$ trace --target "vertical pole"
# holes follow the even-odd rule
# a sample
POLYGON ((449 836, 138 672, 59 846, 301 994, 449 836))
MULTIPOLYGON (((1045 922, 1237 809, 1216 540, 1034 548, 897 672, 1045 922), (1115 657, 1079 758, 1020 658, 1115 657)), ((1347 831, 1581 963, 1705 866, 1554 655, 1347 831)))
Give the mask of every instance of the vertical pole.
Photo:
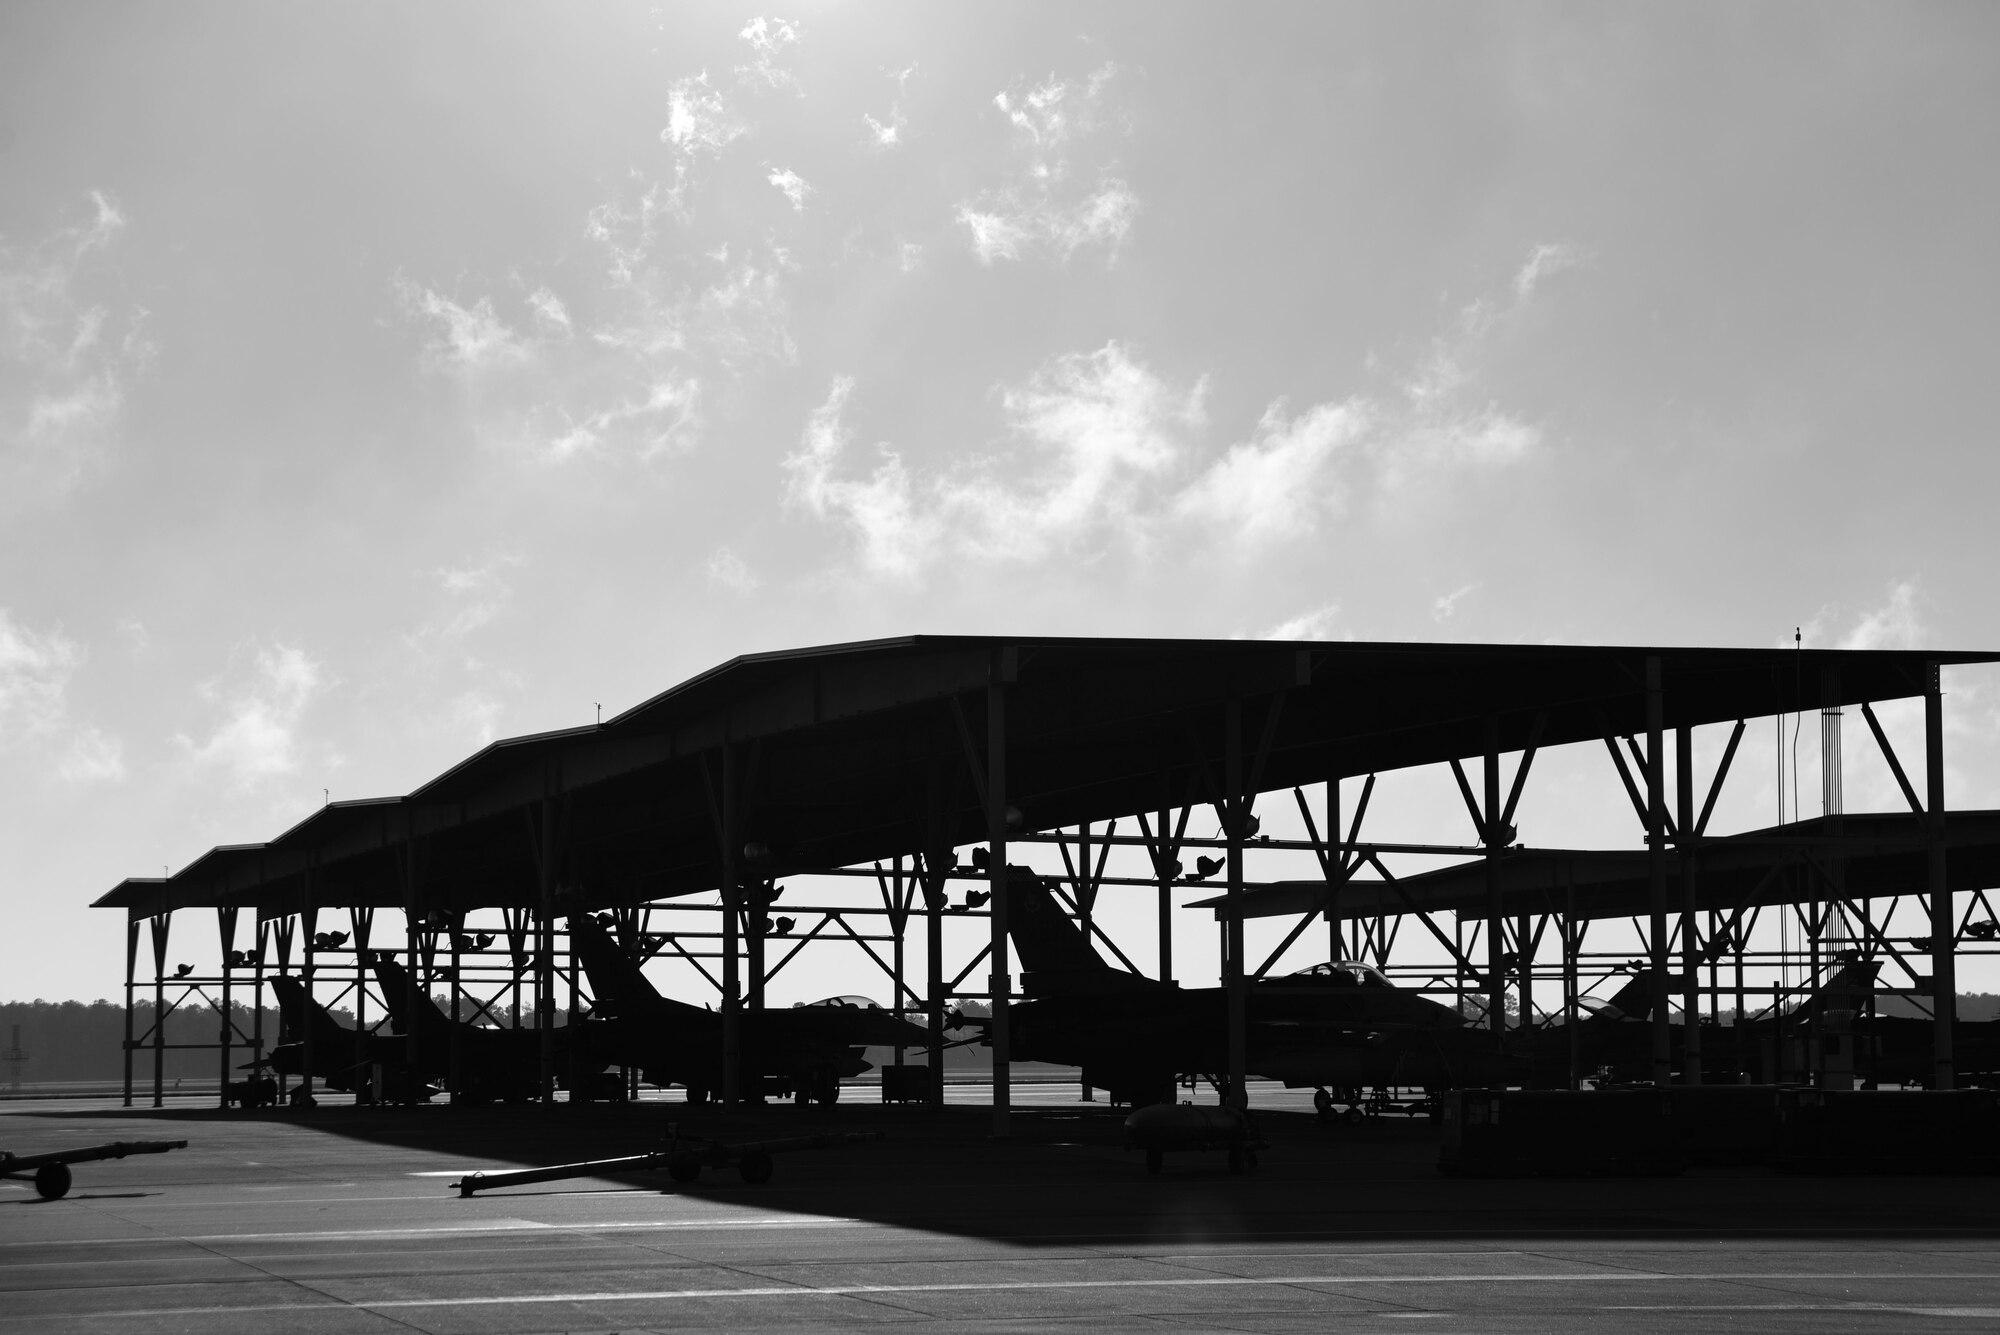
MULTIPOLYGON (((260 911, 256 919, 255 938, 255 955, 253 963, 253 1022, 251 1039, 255 1061, 261 1063, 265 1054, 264 1029, 264 963, 268 926, 260 911)), ((277 1072, 278 1094, 284 1094, 284 1075, 277 1072)))
POLYGON ((942 916, 945 884, 942 868, 933 868, 928 852, 925 861, 926 993, 929 1040, 927 1058, 929 1067, 928 1102, 933 1109, 942 1109, 944 1088, 944 1014, 946 1005, 942 955, 942 916))
POLYGON ((741 891, 738 798, 738 747, 726 741, 722 748, 722 806, 721 895, 723 922, 723 993, 721 999, 723 1054, 723 1087, 720 1094, 724 1110, 736 1110, 742 1094, 741 1048, 741 891))
POLYGON ((312 1086, 316 1073, 314 1032, 317 1027, 314 1009, 316 1002, 314 993, 316 948, 313 937, 316 933, 317 909, 312 900, 313 874, 310 866, 306 874, 305 893, 301 909, 300 931, 305 940, 302 949, 300 982, 302 994, 302 1010, 298 1022, 302 1031, 297 1037, 301 1045, 301 1083, 298 1098, 302 1106, 313 1106, 312 1086))
POLYGON ((1675 779, 1680 861, 1684 1040, 1683 1081, 1694 1086, 1703 1083, 1700 1016, 1700 953, 1697 929, 1698 874, 1693 787, 1692 725, 1683 725, 1675 730, 1675 779))
POLYGON ((1487 918, 1488 1022, 1496 1052, 1504 1052, 1506 978, 1504 966, 1504 938, 1499 860, 1504 836, 1497 828, 1500 814, 1499 735, 1498 717, 1489 715, 1484 721, 1482 827, 1478 834, 1485 849, 1484 870, 1487 918))
POLYGON ((1656 1086, 1670 1083, 1672 1061, 1669 1013, 1666 850, 1665 841, 1664 742, 1662 662, 1657 655, 1645 659, 1645 704, 1648 745, 1646 760, 1648 861, 1650 877, 1650 923, 1649 964, 1652 974, 1652 1077, 1656 1086))
POLYGON ((133 1047, 134 1037, 135 973, 140 931, 139 920, 128 915, 126 935, 125 1006, 123 1062, 123 1106, 131 1107, 133 1099, 133 1047))
POLYGON ((1927 664, 1925 700, 1928 875, 1931 919, 1934 1032, 1934 1089, 1945 1090, 1955 1088, 1953 1027, 1956 1013, 1955 952, 1956 922, 1946 877, 1942 696, 1940 664, 1927 664))
POLYGON ((426 1055, 422 1050, 420 1006, 429 1006, 424 970, 429 960, 421 945, 425 910, 418 880, 414 839, 407 826, 400 853, 404 885, 404 902, 408 959, 405 988, 405 1008, 410 1020, 405 1041, 405 1062, 408 1077, 405 1083, 404 1101, 413 1107, 417 1103, 424 1076, 426 1055))
POLYGON ((354 1068, 356 1079, 356 1103, 371 1102, 377 1097, 381 1063, 368 1061, 370 1031, 367 1021, 366 965, 372 927, 373 907, 350 906, 351 947, 355 962, 354 989, 356 1022, 354 1052, 354 1068))
POLYGON ((1573 860, 1566 858, 1564 862, 1565 874, 1565 908, 1563 920, 1563 949, 1565 1030, 1568 1042, 1568 1089, 1577 1090, 1581 1087, 1581 1053, 1580 1049, 1578 959, 1581 935, 1577 927, 1573 860))
POLYGON ((1532 1030, 1534 1023, 1532 992, 1535 940, 1532 915, 1521 914, 1516 917, 1516 952, 1517 958, 1516 979, 1518 990, 1518 1025, 1524 1034, 1532 1030))
MULTIPOLYGON (((1074 889, 1078 909, 1079 927, 1086 942, 1090 942, 1091 936, 1096 888, 1092 873, 1090 846, 1091 822, 1085 821, 1079 823, 1077 863, 1074 889)), ((1086 1076, 1080 1079, 1080 1102, 1094 1102, 1093 1090, 1086 1076)))
POLYGON ((1164 983, 1171 982, 1174 974, 1172 932, 1172 905, 1171 890, 1176 849, 1167 832, 1170 808, 1163 804, 1158 813, 1158 845, 1161 855, 1156 865, 1159 971, 1160 980, 1164 983))
POLYGON ((449 932, 450 1010, 452 1022, 449 1032, 448 1076, 450 1087, 448 1101, 455 1102, 459 1100, 465 1087, 464 1058, 464 1030, 466 1026, 461 978, 463 966, 461 943, 465 935, 464 913, 455 913, 447 924, 449 932))
POLYGON ((171 922, 171 912, 163 912, 150 919, 151 941, 155 965, 155 1020, 153 1030, 153 1107, 163 1107, 164 1084, 165 1020, 166 1016, 165 993, 165 965, 171 922))
POLYGON ((546 796, 541 799, 539 887, 535 928, 535 1008, 538 1033, 539 1095, 545 1107, 554 1106, 556 1066, 553 1024, 553 923, 556 883, 560 860, 560 821, 556 799, 546 796))
MULTIPOLYGON (((894 1014, 898 1020, 907 1020, 905 974, 905 938, 908 922, 908 909, 911 887, 906 878, 904 854, 897 854, 894 861, 893 887, 895 896, 896 913, 891 920, 895 928, 895 938, 892 944, 892 989, 894 1014)), ((898 1045, 894 1050, 894 1065, 899 1068, 905 1067, 905 1049, 898 1045)), ((758 1006, 762 1008, 761 958, 758 965, 760 975, 758 1006)), ((914 868, 907 874, 914 879, 914 868)), ((899 1089, 899 1097, 903 1097, 905 1090, 899 1089)))
POLYGON ((1326 850, 1328 863, 1334 874, 1328 877, 1329 891, 1325 916, 1328 929, 1329 959, 1338 962, 1342 957, 1342 921, 1338 900, 1341 885, 1346 879, 1341 873, 1348 853, 1342 841, 1340 779, 1336 776, 1327 779, 1325 800, 1326 850))
MULTIPOLYGON (((595 1096, 595 1088, 586 1091, 584 1038, 579 1018, 582 1011, 581 972, 576 959, 572 938, 566 924, 563 930, 563 958, 568 984, 568 1009, 563 1046, 566 1058, 565 1075, 573 1104, 595 1096)), ((556 927, 553 919, 550 926, 551 946, 553 952, 556 927)), ((572 908, 580 909, 580 905, 572 904, 572 908)))
POLYGON ((234 907, 217 906, 218 931, 221 942, 221 985, 218 1012, 220 1023, 218 1038, 219 1062, 218 1107, 227 1108, 233 1019, 230 1013, 232 997, 232 965, 231 958, 238 910, 234 907))
POLYGON ((1228 912, 1224 932, 1224 977, 1227 993, 1228 1082, 1225 1097, 1229 1106, 1239 1110, 1247 1108, 1247 987, 1243 957, 1245 928, 1242 906, 1244 891, 1243 845, 1249 803, 1244 792, 1241 700, 1232 698, 1225 704, 1225 807, 1221 814, 1226 843, 1228 912))
POLYGON ((995 655, 987 691, 987 814, 989 845, 990 976, 992 1072, 992 1135, 1003 1139, 1011 1135, 1011 1057, 1009 1002, 1011 990, 1007 882, 1007 744, 1005 670, 999 654, 995 655))

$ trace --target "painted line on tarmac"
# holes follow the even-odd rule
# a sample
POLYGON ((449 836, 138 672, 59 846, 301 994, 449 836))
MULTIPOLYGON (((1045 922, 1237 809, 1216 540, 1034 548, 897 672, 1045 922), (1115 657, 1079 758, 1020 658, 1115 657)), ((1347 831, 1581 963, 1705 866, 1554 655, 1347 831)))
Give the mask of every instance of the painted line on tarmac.
MULTIPOLYGON (((1332 1286, 1351 1287, 1431 1285, 1745 1282, 1799 1282, 1828 1280, 1824 1272, 1707 1273, 1591 1272, 1551 1274, 1307 1275, 1268 1277, 1205 1277, 1129 1279, 965 1282, 922 1284, 845 1285, 810 1287, 793 1285, 708 1289, 582 1292, 495 1297, 408 1299, 352 1302, 330 1298, 328 1302, 93 1312, 93 1318, 130 1317, 157 1318, 259 1313, 320 1312, 343 1309, 382 1312, 440 1308, 667 1301, 693 1299, 887 1297, 959 1293, 1209 1289, 1235 1287, 1332 1286)), ((1955 1281, 1995 1279, 1992 1271, 1915 1273, 1909 1272, 1849 1273, 1836 1277, 1843 1280, 1955 1281)), ((1902 1312, 1976 1313, 1988 1309, 1898 1307, 1885 1304, 1875 1310, 1902 1312)), ((1740 1310, 1728 1308, 1701 1309, 1662 1305, 1615 1310, 1740 1310)), ((1826 1306, 1824 1310, 1865 1310, 1862 1304, 1845 1307, 1826 1306)), ((1802 1303, 1801 1310, 1821 1310, 1802 1303)))
POLYGON ((270 1232, 187 1236, 179 1240, 194 1243, 225 1243, 296 1240, 311 1241, 342 1241, 462 1235, 476 1236, 520 1232, 555 1232, 588 1233, 603 1231, 656 1230, 752 1230, 865 1227, 867 1221, 856 1219, 758 1219, 728 1218, 556 1223, 509 1218, 498 1220, 385 1229, 270 1232))

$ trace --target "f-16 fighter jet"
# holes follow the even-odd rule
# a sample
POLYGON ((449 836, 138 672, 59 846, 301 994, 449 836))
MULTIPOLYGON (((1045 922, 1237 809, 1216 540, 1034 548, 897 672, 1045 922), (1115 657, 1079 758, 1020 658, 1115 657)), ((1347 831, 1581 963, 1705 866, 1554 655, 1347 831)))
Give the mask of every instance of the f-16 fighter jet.
MULTIPOLYGON (((610 1046, 629 1064, 641 1067, 646 1081, 658 1086, 683 1085, 691 1102, 703 1102, 722 1088, 723 1038, 720 1014, 661 995, 629 954, 596 918, 579 914, 569 920, 571 948, 588 975, 599 1013, 613 1028, 610 1046)), ((819 1003, 741 1013, 742 1084, 745 1092, 831 1104, 838 1099, 839 1079, 872 1069, 861 1051, 867 1046, 914 1047, 927 1043, 927 1032, 860 997, 838 997, 819 1003)))
MULTIPOLYGON (((354 1093, 364 1101, 371 1101, 379 1090, 376 1072, 380 1071, 379 1091, 384 1099, 403 1101, 415 1093, 427 1098, 431 1091, 408 1070, 405 1059, 406 1045, 401 1037, 366 1032, 361 1034, 340 1024, 321 1004, 310 999, 302 982, 293 976, 280 975, 267 979, 278 998, 280 1011, 280 1042, 260 1061, 247 1064, 243 1069, 266 1069, 285 1076, 322 1080, 325 1089, 354 1093)), ((292 1092, 293 1103, 311 1104, 312 1097, 309 1082, 292 1092)))
MULTIPOLYGON (((1113 968, 1099 955, 1039 876, 1017 866, 1009 874, 1010 935, 1020 956, 1026 1000, 1009 1007, 1012 1057, 1082 1067, 1084 1083, 1109 1091, 1114 1100, 1142 1103, 1170 1100, 1176 1076, 1224 1073, 1228 1065, 1227 994, 1224 988, 1187 988, 1113 968)), ((1448 1086, 1486 1082, 1497 1077, 1498 1058, 1453 1009, 1394 985, 1371 966, 1341 960, 1249 985, 1247 1002, 1247 1071, 1296 1086, 1448 1086)))
MULTIPOLYGON (((414 1061, 424 1074, 444 1080, 456 1102, 521 1101, 538 1095, 541 1075, 541 1034, 539 1030, 484 1027, 448 1017, 429 996, 419 996, 414 1014, 410 1011, 411 979, 404 967, 386 952, 377 952, 372 964, 394 1027, 400 1034, 416 1034, 414 1061)), ((572 1023, 554 1028, 556 1086, 569 1092, 572 1099, 620 1098, 624 1090, 619 1076, 604 1069, 616 1059, 594 1045, 594 1026, 572 1018, 572 1023)))

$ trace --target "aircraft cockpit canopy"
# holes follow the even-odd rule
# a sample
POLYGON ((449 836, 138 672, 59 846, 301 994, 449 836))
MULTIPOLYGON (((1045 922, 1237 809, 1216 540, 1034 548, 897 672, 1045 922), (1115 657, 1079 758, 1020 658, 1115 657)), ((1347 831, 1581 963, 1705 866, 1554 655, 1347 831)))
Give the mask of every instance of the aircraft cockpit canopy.
POLYGON ((855 994, 833 996, 812 1002, 794 1003, 794 1008, 815 1007, 857 1009, 878 1011, 883 1009, 879 1004, 866 996, 855 994))
POLYGON ((1290 977, 1311 980, 1336 986, 1353 986, 1383 988, 1390 988, 1394 985, 1375 967, 1359 961, 1331 961, 1314 965, 1294 972, 1290 977))

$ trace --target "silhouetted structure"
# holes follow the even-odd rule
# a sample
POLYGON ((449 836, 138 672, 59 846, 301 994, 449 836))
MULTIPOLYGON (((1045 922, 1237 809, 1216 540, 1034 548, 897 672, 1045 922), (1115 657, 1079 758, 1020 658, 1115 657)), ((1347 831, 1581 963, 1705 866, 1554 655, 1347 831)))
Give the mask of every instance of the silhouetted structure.
MULTIPOLYGON (((564 988, 574 1016, 586 998, 563 922, 573 914, 606 914, 628 957, 686 959, 718 992, 719 1092, 732 1103, 746 1085, 766 982, 812 940, 856 942, 893 982, 897 1012, 924 1016, 935 1071, 953 1000, 991 999, 996 1130, 1008 1126, 1010 843, 1060 844, 1079 929, 1138 973, 1093 918, 1102 889, 1136 887, 1157 896, 1162 980, 1170 979, 1175 893, 1213 875, 1222 947, 1224 1069, 1208 1073, 1244 1088, 1251 986, 1314 921, 1325 921, 1330 952, 1397 973, 1392 946, 1407 920, 1453 962, 1427 989, 1481 1010, 1496 1052, 1505 1052, 1508 1008, 1529 1015, 1539 945, 1556 926, 1572 1084, 1585 1046, 1584 974, 1618 971, 1584 950, 1585 927, 1606 914, 1642 920, 1650 1001, 1637 1052, 1651 1080, 1702 1080, 1703 1011, 1756 998, 1782 1013, 1788 989, 1745 982, 1745 965, 1799 964, 1812 992, 1840 965, 1831 926, 1854 921, 1856 948, 1908 967, 1902 994, 1951 998, 1957 950, 1994 932, 1970 917, 2000 863, 2000 814, 1944 812, 1940 666, 2000 660, 1978 653, 921 637, 739 657, 601 724, 497 742, 404 797, 333 803, 269 843, 218 847, 173 877, 127 880, 96 903, 127 912, 127 1001, 136 995, 142 927, 150 932, 155 1005, 262 986, 272 968, 355 1008, 357 1057, 370 1023, 367 966, 380 909, 401 916, 409 1009, 445 984, 460 1016, 536 1016, 539 1092, 551 1095, 563 1057, 552 1018, 564 988), (1857 707, 1911 806, 1910 816, 1843 816, 1834 793, 1824 818, 1722 839, 1705 830, 1748 718, 1806 712, 1857 707), (1646 835, 1636 854, 1519 849, 1513 817, 1538 749, 1601 739, 1646 835), (1376 772, 1448 764, 1477 831, 1473 844, 1382 843, 1361 837, 1376 772), (168 978, 167 944, 176 912, 215 909, 225 967, 217 977, 168 978), (772 918, 780 877, 860 875, 880 888, 880 907, 794 905, 772 918), (1926 702, 1921 796, 1867 706, 1914 696, 1926 702), (1748 929, 1766 908, 1799 915, 1803 947, 1776 957, 1747 950, 1748 929), (1291 787, 1309 838, 1277 841, 1259 834, 1258 798, 1291 787), (945 972, 942 925, 955 914, 987 920, 984 946, 954 976, 945 972), (1247 864, 1275 850, 1317 857, 1317 881, 1254 885, 1247 864), (1244 918, 1268 912, 1298 917, 1287 939, 1260 965, 1244 956, 1244 918), (1698 805, 1693 768, 1695 728, 1732 724, 1731 740, 1698 805), (1921 951, 1887 936, 1897 904, 1927 895, 1921 951), (1405 853, 1458 856, 1456 867, 1397 880, 1382 859, 1405 853), (920 992, 905 980, 903 943, 915 919, 926 935, 927 977, 920 992), (1106 849, 1144 849, 1151 876, 1106 876, 1106 849), (710 914, 706 930, 657 930, 669 914, 710 914), (1344 834, 1340 780, 1366 778, 1344 834), (1213 809, 1217 834, 1188 835, 1192 811, 1213 809), (253 947, 237 949, 238 914, 254 914, 253 947), (1303 788, 1325 783, 1324 809, 1310 811, 1303 788), (1682 998, 1683 1032, 1670 1028, 1669 992, 1682 998), (981 887, 952 903, 953 881, 981 887)), ((1825 1023, 1773 1039, 1788 1070, 1827 1070, 1825 1023), (1794 1060, 1783 1046, 1803 1036, 1812 1050, 1794 1060)), ((1947 1089, 1956 1079, 1949 1007, 1937 1007, 1924 1082, 1947 1089)), ((264 1037, 223 1030, 220 1064, 264 1037)), ((133 1051, 162 1048, 158 1029, 128 1038, 127 1099, 133 1051)), ((413 1066, 428 1070, 420 1024, 406 1038, 413 1066)))

